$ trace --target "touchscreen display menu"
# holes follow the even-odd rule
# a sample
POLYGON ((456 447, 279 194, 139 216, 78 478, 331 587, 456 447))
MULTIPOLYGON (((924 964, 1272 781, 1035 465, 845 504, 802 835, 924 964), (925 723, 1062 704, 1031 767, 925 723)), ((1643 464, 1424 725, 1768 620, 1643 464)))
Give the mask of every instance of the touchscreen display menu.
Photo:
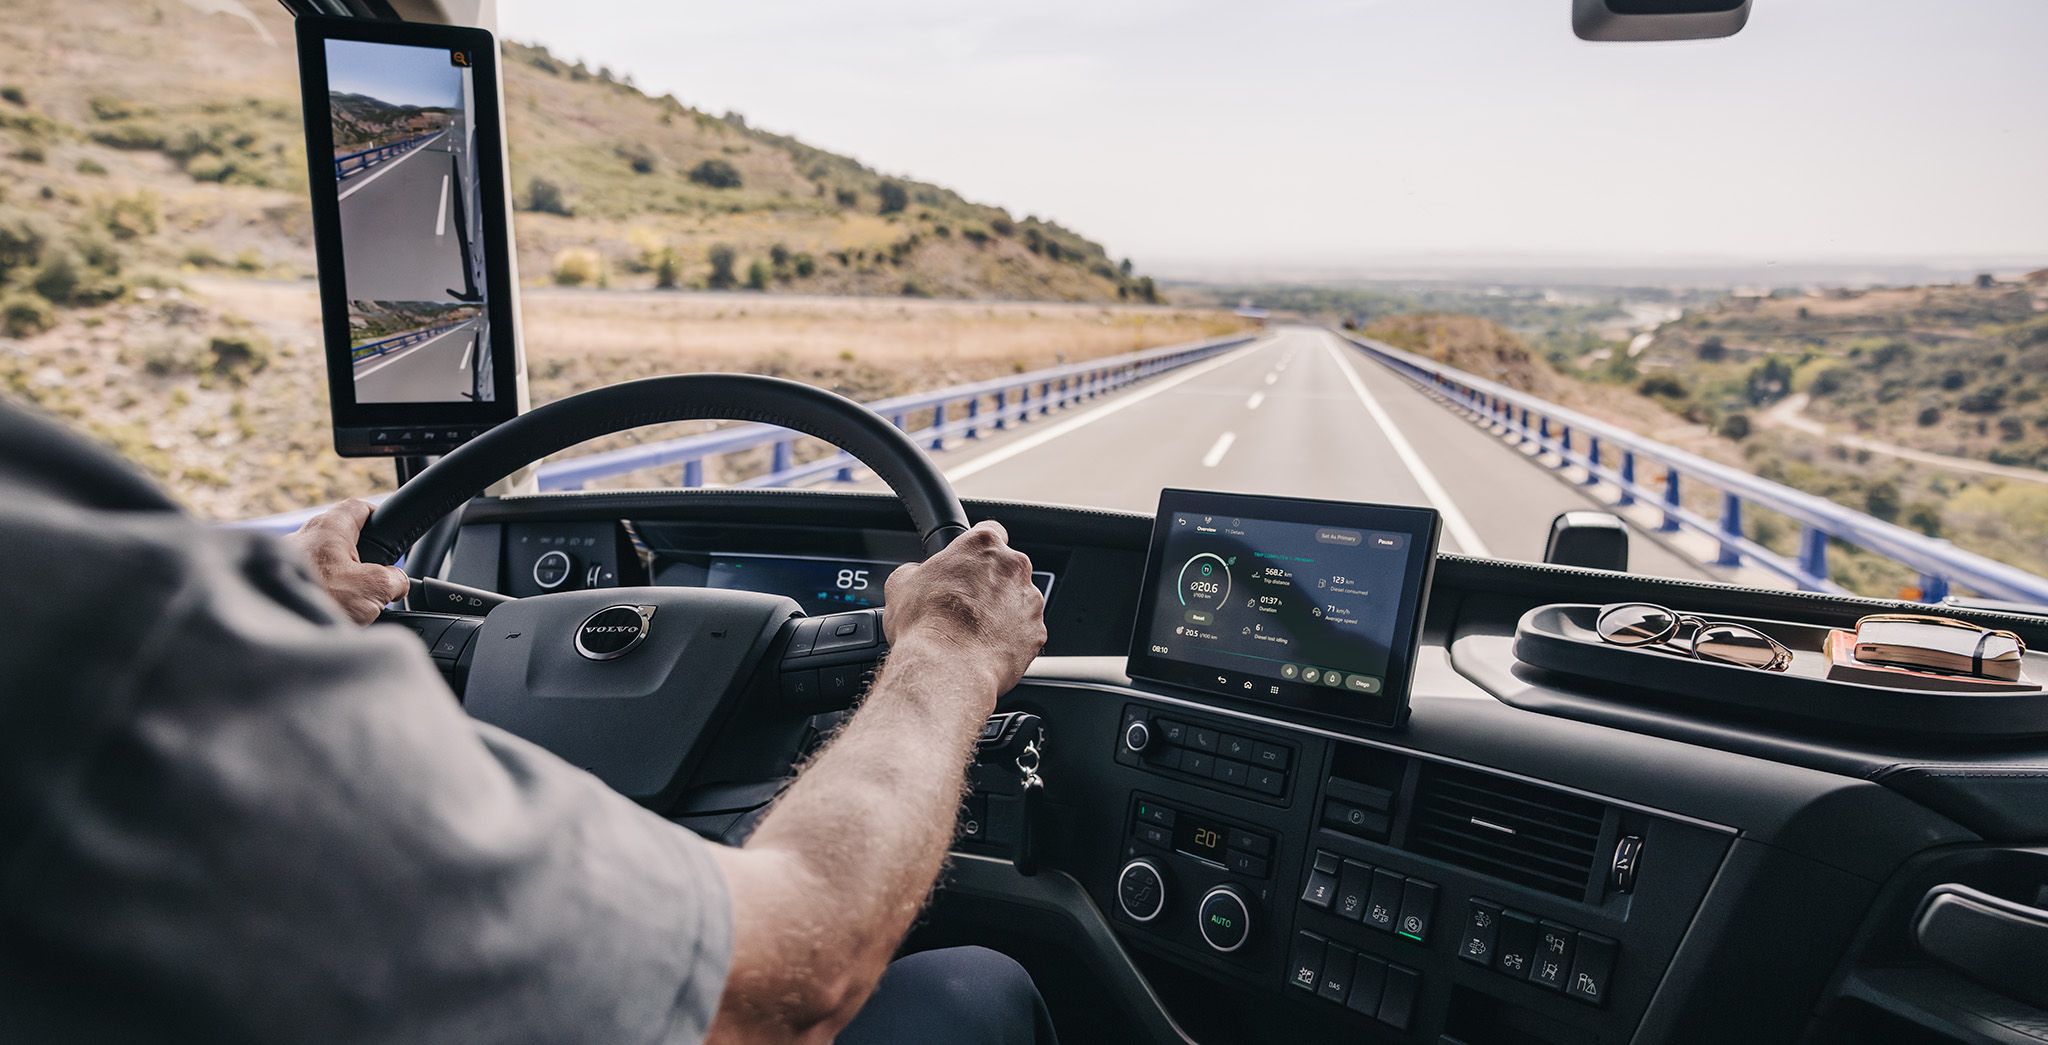
POLYGON ((1205 690, 1377 724, 1395 724, 1404 706, 1437 537, 1437 513, 1428 509, 1166 491, 1155 523, 1147 586, 1131 654, 1131 675, 1196 686, 1205 690))

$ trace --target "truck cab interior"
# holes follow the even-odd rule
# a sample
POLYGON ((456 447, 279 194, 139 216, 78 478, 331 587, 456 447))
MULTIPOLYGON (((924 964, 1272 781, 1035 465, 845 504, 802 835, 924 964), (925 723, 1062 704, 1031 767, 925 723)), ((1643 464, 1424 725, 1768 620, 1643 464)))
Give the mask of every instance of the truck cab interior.
MULTIPOLYGON (((711 839, 740 842, 800 765, 846 719, 885 652, 881 579, 985 518, 1002 523, 1046 595, 1047 647, 983 731, 952 857, 906 951, 971 943, 1002 950, 1031 971, 1066 1042, 2040 1042, 2048 1035, 2048 698, 2035 693, 1888 689, 1829 678, 1827 642, 1873 615, 1930 613, 1925 603, 1629 572, 1632 532, 1597 511, 1559 518, 1544 562, 1444 551, 1444 520, 1430 507, 1168 488, 1154 514, 959 495, 927 447, 884 414, 799 382, 739 373, 649 377, 529 407, 521 360, 491 49, 479 5, 429 0, 285 0, 299 22, 325 319, 335 354, 337 447, 398 458, 403 484, 378 506, 361 543, 364 558, 404 564, 416 587, 379 625, 415 630, 469 714, 540 743, 656 812, 711 839), (696 418, 775 426, 836 446, 848 485, 539 491, 530 466, 585 441, 649 425, 696 418), (326 136, 342 117, 313 111, 355 46, 430 47, 465 55, 457 123, 365 150, 326 136), (359 266, 349 253, 388 225, 364 207, 403 186, 411 150, 439 150, 475 203, 457 244, 380 244, 418 269, 359 266), (433 286, 434 315, 366 351, 399 360, 367 378, 358 299, 401 299, 408 282, 433 286), (406 350, 449 336, 468 346, 427 412, 396 388, 406 350), (1663 609, 1647 646, 1616 642, 1608 610, 1638 604, 1663 609)), ((1611 42, 1708 38, 1741 29, 1747 0, 1577 0, 1580 35, 1611 42)), ((2042 607, 1958 599, 1941 616, 2048 651, 2042 607)), ((1403 374, 1484 424, 1516 422, 1488 385, 1403 374)), ((1362 369, 1406 365, 1346 332, 1313 331, 1362 369)), ((1031 391, 983 407, 1037 425, 1031 391)), ((1216 351, 1257 352, 1277 335, 1263 330, 1216 351)), ((2040 652, 2020 652, 2023 678, 2048 679, 2040 652)))

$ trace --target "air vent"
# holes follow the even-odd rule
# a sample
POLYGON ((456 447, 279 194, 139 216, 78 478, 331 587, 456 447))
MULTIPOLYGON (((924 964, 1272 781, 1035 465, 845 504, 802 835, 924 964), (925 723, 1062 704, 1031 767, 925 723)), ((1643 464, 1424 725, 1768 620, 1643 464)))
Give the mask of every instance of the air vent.
POLYGON ((1503 880, 1575 900, 1584 900, 1594 871, 1605 810, 1601 803, 1481 772, 1425 763, 1421 771, 1406 845, 1411 851, 1503 880))

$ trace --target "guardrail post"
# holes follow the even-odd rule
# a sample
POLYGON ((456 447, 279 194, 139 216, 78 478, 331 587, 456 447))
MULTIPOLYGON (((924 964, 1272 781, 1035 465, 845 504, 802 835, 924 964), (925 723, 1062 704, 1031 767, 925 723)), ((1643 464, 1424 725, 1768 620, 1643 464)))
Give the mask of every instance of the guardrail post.
POLYGON ((1808 525, 1803 529, 1798 560, 1800 571, 1819 581, 1826 581, 1828 577, 1827 550, 1828 534, 1814 526, 1808 525))
POLYGON ((1053 383, 1049 380, 1042 382, 1039 412, 1041 416, 1048 415, 1053 405, 1053 383))
POLYGON ((964 434, 966 438, 971 440, 979 438, 978 428, 975 423, 979 415, 980 409, 979 396, 966 400, 966 418, 968 424, 964 434))
POLYGON ((1735 566, 1740 564, 1741 558, 1735 541, 1743 537, 1741 510, 1741 501, 1734 493, 1724 493, 1719 529, 1721 536, 1719 553, 1716 560, 1717 565, 1735 566))
POLYGON ((895 413, 890 419, 892 424, 899 430, 905 430, 906 426, 906 416, 902 413, 895 413))
POLYGON ((1949 591, 1949 584, 1945 577, 1929 574, 1921 574, 1920 579, 1920 601, 1932 603, 1939 602, 1948 597, 1949 591))
POLYGON ((1551 437, 1549 417, 1545 416, 1538 419, 1538 439, 1539 449, 1547 449, 1551 437))
POLYGON ((775 441, 772 447, 770 475, 779 475, 791 468, 791 459, 792 441, 787 439, 775 441))
POLYGON ((1661 532, 1676 532, 1682 527, 1676 511, 1681 507, 1679 472, 1674 468, 1667 467, 1663 500, 1666 507, 1660 527, 1661 532))
POLYGON ((1622 480, 1617 506, 1627 506, 1635 504, 1635 497, 1632 488, 1636 479, 1634 451, 1624 449, 1622 457, 1620 476, 1622 480))
POLYGON ((1068 405, 1069 399, 1069 380, 1067 376, 1063 376, 1058 379, 1058 405, 1063 409, 1068 405))
POLYGON ((1601 467, 1602 449, 1600 438, 1596 435, 1589 437, 1587 475, 1584 481, 1584 485, 1591 486, 1597 486, 1601 480, 1597 470, 1601 467))
POLYGON ((851 482, 853 477, 852 472, 854 472, 850 463, 841 467, 835 474, 835 480, 839 482, 851 482))
POLYGON ((1561 445, 1557 467, 1563 468, 1571 463, 1570 459, 1573 451, 1572 429, 1567 425, 1560 425, 1561 445))
POLYGON ((1027 383, 1019 387, 1019 410, 1017 419, 1020 423, 1027 422, 1032 414, 1030 385, 1027 383))
POLYGON ((1008 390, 997 390, 994 395, 995 416, 993 426, 996 430, 1005 430, 1008 426, 1007 414, 1008 398, 1008 390))
POLYGON ((942 428, 945 423, 947 403, 939 402, 933 408, 932 430, 933 434, 928 444, 928 449, 935 451, 942 450, 944 446, 944 436, 942 428))
POLYGON ((684 462, 682 484, 686 488, 700 488, 703 484, 703 463, 701 458, 693 458, 684 462))

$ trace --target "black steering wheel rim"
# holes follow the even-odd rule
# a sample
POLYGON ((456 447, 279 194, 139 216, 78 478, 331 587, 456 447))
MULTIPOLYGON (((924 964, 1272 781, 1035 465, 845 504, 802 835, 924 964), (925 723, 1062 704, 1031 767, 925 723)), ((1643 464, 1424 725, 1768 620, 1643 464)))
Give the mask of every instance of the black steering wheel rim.
POLYGON ((946 477, 915 443, 887 420, 848 398, 807 384, 762 375, 706 373, 649 378, 586 391, 526 412, 452 451, 406 483, 374 511, 362 530, 357 549, 363 561, 394 564, 433 524, 498 481, 537 460, 590 439, 648 425, 691 420, 733 420, 771 424, 825 440, 852 455, 889 486, 905 506, 927 556, 943 548, 969 526, 964 510, 946 477))

